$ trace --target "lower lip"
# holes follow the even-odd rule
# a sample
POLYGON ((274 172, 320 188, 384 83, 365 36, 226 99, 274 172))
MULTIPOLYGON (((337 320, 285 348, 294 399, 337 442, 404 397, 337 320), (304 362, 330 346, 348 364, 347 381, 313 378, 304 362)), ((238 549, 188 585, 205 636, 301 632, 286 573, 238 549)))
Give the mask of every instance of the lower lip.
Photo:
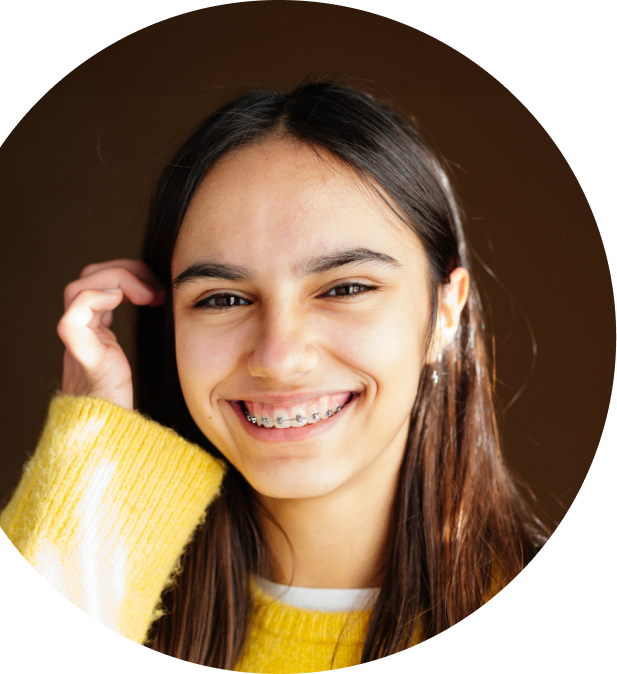
POLYGON ((344 418, 359 396, 354 394, 353 398, 337 413, 331 417, 315 423, 297 427, 291 427, 283 429, 262 427, 249 422, 239 403, 230 401, 226 401, 234 411, 243 426, 250 435, 256 439, 266 443, 275 444, 290 443, 297 442, 312 438, 335 427, 344 418))

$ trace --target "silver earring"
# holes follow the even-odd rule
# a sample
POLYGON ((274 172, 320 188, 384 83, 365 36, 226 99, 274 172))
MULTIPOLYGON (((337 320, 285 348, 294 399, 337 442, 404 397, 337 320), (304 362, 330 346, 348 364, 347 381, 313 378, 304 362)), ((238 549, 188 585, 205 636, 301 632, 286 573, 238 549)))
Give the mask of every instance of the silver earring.
MULTIPOLYGON (((436 386, 439 380, 439 374, 435 366, 433 370, 431 377, 432 376, 434 386, 436 386)), ((442 355, 440 352, 437 357, 437 362, 440 363, 442 362, 442 355)))

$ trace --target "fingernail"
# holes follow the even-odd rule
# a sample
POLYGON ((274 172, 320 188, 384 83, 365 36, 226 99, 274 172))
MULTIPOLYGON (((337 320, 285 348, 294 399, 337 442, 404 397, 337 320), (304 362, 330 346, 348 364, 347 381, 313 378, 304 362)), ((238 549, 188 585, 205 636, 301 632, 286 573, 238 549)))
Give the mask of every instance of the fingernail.
POLYGON ((119 288, 111 288, 109 289, 104 289, 105 292, 112 293, 120 293, 123 291, 119 288))

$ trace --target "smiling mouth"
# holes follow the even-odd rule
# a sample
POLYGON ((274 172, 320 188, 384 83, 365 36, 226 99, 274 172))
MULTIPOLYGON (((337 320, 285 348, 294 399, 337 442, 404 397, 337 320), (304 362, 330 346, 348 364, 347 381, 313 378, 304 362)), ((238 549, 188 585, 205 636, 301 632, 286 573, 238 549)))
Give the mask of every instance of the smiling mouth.
POLYGON ((293 427, 300 427, 310 424, 317 424, 336 415, 357 396, 352 392, 323 397, 296 405, 291 408, 278 408, 258 403, 246 401, 236 401, 249 422, 257 426, 274 429, 283 429, 293 427))

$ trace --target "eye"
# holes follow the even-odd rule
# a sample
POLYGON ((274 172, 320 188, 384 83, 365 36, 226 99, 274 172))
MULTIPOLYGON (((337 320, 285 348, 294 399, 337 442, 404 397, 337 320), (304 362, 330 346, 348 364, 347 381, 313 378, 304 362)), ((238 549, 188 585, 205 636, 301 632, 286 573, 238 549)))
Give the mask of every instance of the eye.
MULTIPOLYGON (((241 296, 231 293, 215 293, 198 301, 193 305, 197 309, 202 309, 214 311, 224 311, 241 306, 250 306, 252 302, 241 296)), ((364 284, 349 282, 335 286, 319 297, 330 297, 343 298, 363 295, 371 292, 378 291, 380 287, 364 284)))
POLYGON ((332 288, 322 295, 321 297, 343 297, 356 296, 379 290, 377 286, 357 283, 349 282, 347 283, 340 284, 332 288))
POLYGON ((246 306, 251 304, 250 301, 240 296, 229 293, 217 293, 202 299, 195 303, 195 308, 200 309, 208 309, 216 311, 223 311, 234 308, 238 306, 246 306))

